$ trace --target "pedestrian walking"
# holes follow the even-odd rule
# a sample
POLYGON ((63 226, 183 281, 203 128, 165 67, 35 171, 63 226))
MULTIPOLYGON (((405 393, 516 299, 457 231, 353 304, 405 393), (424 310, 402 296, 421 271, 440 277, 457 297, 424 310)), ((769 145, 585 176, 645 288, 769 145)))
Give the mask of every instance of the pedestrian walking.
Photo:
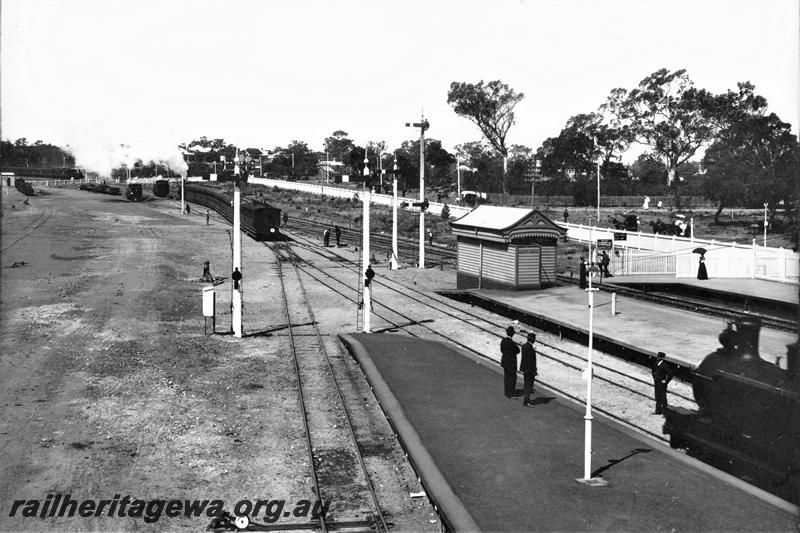
POLYGON ((501 341, 501 366, 504 371, 504 393, 506 398, 513 398, 516 392, 517 353, 521 350, 513 340, 515 329, 509 325, 506 331, 507 336, 501 341))
POLYGON ((288 223, 288 213, 284 211, 283 214, 283 223, 286 224, 288 223))
POLYGON ((327 228, 324 230, 323 237, 323 243, 325 247, 329 247, 330 235, 330 230, 331 229, 327 228))
POLYGON ((191 208, 190 210, 190 205, 187 203, 185 206, 185 211, 187 215, 190 214, 191 208))
POLYGON ((581 256, 579 264, 579 285, 581 289, 587 289, 587 266, 584 258, 581 256))
POLYGON ((565 208, 563 212, 563 218, 565 225, 568 221, 569 215, 567 208, 565 208))
POLYGON ((610 273, 608 268, 610 264, 610 258, 605 250, 603 250, 600 257, 601 273, 608 277, 614 277, 610 273))
POLYGON ((336 247, 340 247, 341 230, 339 226, 337 226, 339 225, 335 226, 335 231, 336 247))
POLYGON ((537 372, 537 365, 536 352, 533 345, 536 339, 536 334, 528 331, 526 343, 522 345, 521 352, 520 371, 523 373, 524 381, 523 393, 524 397, 523 402, 523 406, 534 405, 531 396, 534 391, 534 383, 537 372))
POLYGON ((206 211, 206 222, 208 226, 210 223, 210 214, 208 208, 206 211))
POLYGON ((670 363, 666 361, 664 352, 658 352, 652 370, 652 374, 654 382, 654 393, 656 405, 654 414, 663 414, 668 405, 667 400, 667 386, 673 375, 670 363))

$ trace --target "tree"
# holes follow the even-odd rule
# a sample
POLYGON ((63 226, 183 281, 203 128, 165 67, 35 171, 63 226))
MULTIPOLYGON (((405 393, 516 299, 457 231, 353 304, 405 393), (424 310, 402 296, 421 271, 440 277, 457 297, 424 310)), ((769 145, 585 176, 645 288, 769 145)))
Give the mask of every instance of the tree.
POLYGON ((301 176, 306 177, 315 175, 317 171, 317 157, 315 153, 309 149, 306 143, 298 140, 294 140, 286 147, 276 147, 272 151, 272 159, 268 166, 270 172, 282 176, 290 176, 294 178, 301 176))
POLYGON ((502 190, 502 177, 503 173, 502 162, 489 144, 481 141, 474 141, 455 146, 460 162, 474 170, 462 175, 462 189, 474 189, 482 192, 497 191, 502 190))
POLYGON ((324 140, 324 147, 328 157, 332 160, 343 162, 348 158, 350 150, 354 147, 353 141, 348 138, 348 133, 342 130, 335 130, 332 135, 324 140))
POLYGON ((503 192, 507 194, 508 188, 507 177, 507 168, 508 150, 506 144, 506 138, 508 131, 514 122, 514 108, 524 97, 524 93, 517 93, 507 85, 498 80, 491 81, 486 84, 482 80, 476 84, 461 82, 452 82, 448 94, 448 102, 457 114, 476 124, 486 139, 503 158, 503 192))
MULTIPOLYGON (((446 186, 452 184, 451 169, 455 161, 455 157, 443 148, 440 140, 429 138, 425 138, 426 185, 433 187, 446 186)), ((399 149, 395 150, 398 166, 398 172, 403 181, 403 186, 418 183, 419 175, 419 139, 404 141, 399 149)))
POLYGON ((751 113, 740 113, 741 107, 729 115, 726 128, 721 131, 719 139, 709 148, 703 160, 703 166, 706 170, 705 196, 718 202, 716 221, 725 206, 750 201, 749 207, 759 207, 764 203, 768 203, 770 220, 774 219, 778 205, 782 202, 788 207, 793 206, 797 199, 797 177, 800 172, 797 137, 791 133, 791 125, 780 120, 776 114, 762 115, 763 109, 753 109, 751 113))
POLYGON ((679 165, 689 160, 701 146, 707 145, 713 138, 719 126, 712 120, 717 102, 711 94, 704 90, 695 89, 691 80, 683 69, 671 72, 666 69, 660 69, 642 80, 637 88, 630 91, 620 88, 613 90, 607 101, 601 108, 610 124, 636 142, 651 146, 656 154, 664 158, 667 166, 667 185, 674 187, 675 200, 678 207, 680 200, 676 171, 679 165))

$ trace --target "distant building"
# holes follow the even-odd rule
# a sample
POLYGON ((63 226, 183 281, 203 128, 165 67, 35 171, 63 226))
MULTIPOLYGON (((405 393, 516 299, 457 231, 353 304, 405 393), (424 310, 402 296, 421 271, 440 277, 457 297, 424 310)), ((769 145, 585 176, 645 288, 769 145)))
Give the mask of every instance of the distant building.
POLYGON ((331 182, 332 183, 338 183, 342 182, 342 176, 344 169, 344 163, 332 160, 328 161, 322 160, 317 163, 317 175, 318 179, 331 182))

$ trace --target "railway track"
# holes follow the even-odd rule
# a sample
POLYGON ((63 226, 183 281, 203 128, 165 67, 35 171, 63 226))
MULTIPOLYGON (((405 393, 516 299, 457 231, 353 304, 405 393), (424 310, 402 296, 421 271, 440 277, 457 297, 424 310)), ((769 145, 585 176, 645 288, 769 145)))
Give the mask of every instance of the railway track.
MULTIPOLYGON (((661 292, 644 291, 606 281, 604 285, 612 288, 617 294, 662 305, 689 310, 729 320, 746 313, 761 318, 764 327, 786 331, 795 331, 797 327, 796 320, 744 310, 733 309, 729 306, 719 305, 700 298, 673 295, 661 292)), ((446 266, 456 266, 457 251, 442 245, 426 246, 426 258, 431 265, 446 266)), ((408 239, 398 238, 398 257, 414 265, 418 256, 418 242, 408 239)), ((312 237, 332 225, 310 220, 293 220, 288 226, 312 237)), ((387 254, 391 247, 391 237, 383 234, 371 233, 371 245, 383 254, 387 254)), ((361 236, 360 230, 342 228, 342 235, 350 242, 360 242, 361 236)), ((558 275, 558 281, 564 283, 577 284, 578 280, 568 276, 558 275)))
MULTIPOLYGON (((480 309, 467 310, 447 299, 419 291, 411 285, 376 277, 373 283, 373 315, 384 322, 384 328, 375 321, 373 331, 401 331, 419 338, 440 338, 493 365, 497 365, 497 359, 489 356, 485 352, 495 353, 508 321, 480 309), (403 298, 403 305, 398 305, 398 298, 403 298)), ((642 402, 652 401, 652 382, 648 369, 620 361, 604 354, 595 353, 594 377, 598 384, 595 388, 597 396, 607 400, 596 400, 597 411, 662 442, 667 442, 661 434, 661 420, 655 421, 650 416, 647 424, 641 424, 642 412, 630 413, 622 404, 642 406, 642 402)), ((552 390, 579 402, 585 401, 583 393, 586 384, 579 378, 587 359, 584 346, 561 340, 557 336, 537 331, 537 350, 540 356, 540 382, 552 390), (548 376, 560 375, 557 379, 548 376)), ((360 267, 325 249, 321 250, 316 243, 296 237, 294 248, 304 250, 305 259, 299 266, 308 276, 356 305, 360 300, 359 287, 344 280, 358 280, 360 267), (342 269, 347 270, 347 275, 342 275, 342 269)), ((688 384, 677 384, 670 388, 670 403, 692 409, 694 404, 688 384)))
POLYGON ((335 502, 331 508, 334 512, 317 517, 316 526, 324 532, 332 530, 354 532, 388 531, 390 526, 384 516, 360 448, 340 384, 337 380, 324 338, 319 329, 305 289, 295 253, 287 243, 269 244, 276 257, 288 337, 295 369, 300 406, 302 410, 307 449, 310 459, 310 475, 317 497, 324 502, 335 502), (369 510, 365 517, 364 508, 369 510))
POLYGON ((52 217, 53 213, 50 208, 45 207, 35 218, 31 220, 17 231, 17 232, 3 239, 2 247, 0 247, 0 251, 5 251, 35 231, 52 217))

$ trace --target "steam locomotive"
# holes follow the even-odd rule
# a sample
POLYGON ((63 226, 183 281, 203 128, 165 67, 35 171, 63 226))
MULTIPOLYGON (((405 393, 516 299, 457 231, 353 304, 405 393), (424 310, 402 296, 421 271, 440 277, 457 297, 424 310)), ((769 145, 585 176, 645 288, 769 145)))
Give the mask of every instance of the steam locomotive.
MULTIPOLYGON (((240 206, 241 222, 242 229, 249 235, 257 240, 283 240, 284 238, 280 231, 281 210, 277 208, 243 199, 240 206)), ((233 218, 232 197, 221 188, 201 185, 194 183, 187 183, 184 187, 184 197, 186 201, 199 204, 214 210, 230 222, 233 218)))
POLYGON ((760 318, 747 316, 736 319, 719 335, 720 349, 707 356, 691 374, 693 393, 700 411, 692 411, 680 408, 667 408, 663 433, 669 435, 672 448, 685 448, 689 454, 791 501, 797 502, 800 495, 800 358, 796 341, 787 347, 787 366, 785 370, 760 358, 759 349, 760 318))

